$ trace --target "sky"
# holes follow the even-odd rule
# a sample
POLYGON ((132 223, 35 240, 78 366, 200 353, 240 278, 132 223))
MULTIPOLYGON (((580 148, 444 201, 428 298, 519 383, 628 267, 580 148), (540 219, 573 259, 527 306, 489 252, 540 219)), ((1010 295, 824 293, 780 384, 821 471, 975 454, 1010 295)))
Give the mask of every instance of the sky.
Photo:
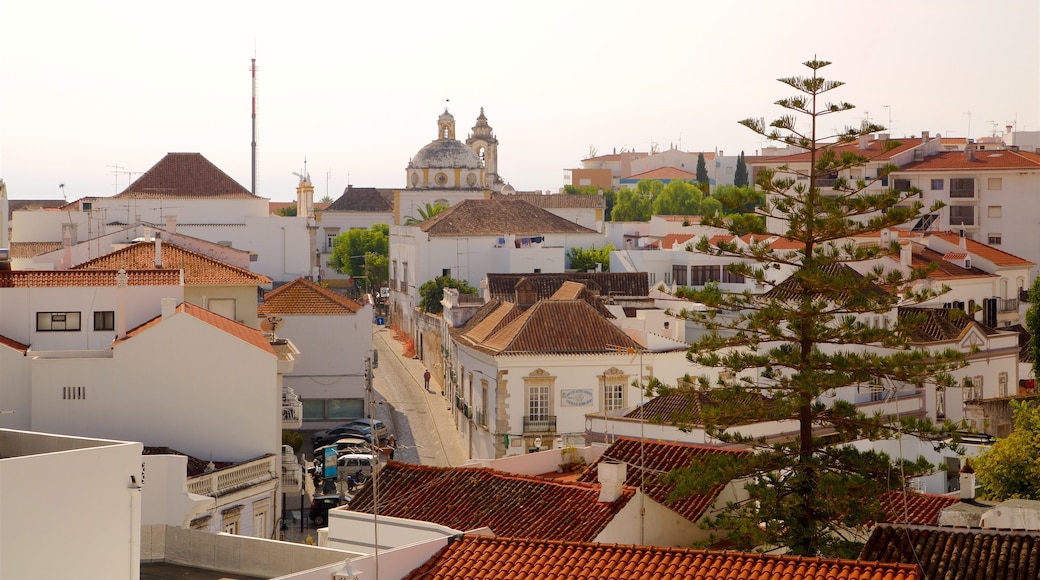
POLYGON ((541 1, 507 2, 468 1, 322 2, 291 3, 187 0, 174 3, 45 1, 6 3, 0 12, 0 172, 12 199, 57 199, 115 195, 169 152, 199 152, 246 188, 251 188, 251 58, 257 60, 257 194, 275 201, 292 200, 305 159, 317 196, 339 197, 346 186, 401 188, 409 158, 437 136, 436 120, 446 105, 457 121, 457 138, 464 141, 482 107, 499 141, 499 174, 519 191, 558 191, 565 173, 593 151, 668 149, 753 154, 769 143, 736 122, 747 117, 775 118, 784 111, 772 103, 795 93, 775 79, 809 73, 801 63, 815 57, 833 62, 821 74, 847 83, 828 96, 857 105, 853 111, 826 119, 824 130, 859 124, 865 118, 889 127, 893 136, 931 134, 979 138, 1014 122, 1020 131, 1040 131, 1040 3, 1035 0, 934 0, 855 2, 816 0, 694 2, 541 1))

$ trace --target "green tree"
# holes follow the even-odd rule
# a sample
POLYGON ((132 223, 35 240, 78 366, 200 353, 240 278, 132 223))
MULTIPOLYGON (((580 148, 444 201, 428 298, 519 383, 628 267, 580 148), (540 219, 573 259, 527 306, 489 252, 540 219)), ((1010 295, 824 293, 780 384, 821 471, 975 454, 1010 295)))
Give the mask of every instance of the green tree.
POLYGON ((609 271, 610 253, 616 249, 612 244, 608 244, 598 249, 594 246, 588 249, 573 247, 568 251, 568 260, 570 269, 580 271, 588 271, 595 270, 597 264, 601 264, 601 271, 605 272, 609 271))
POLYGON ((992 447, 971 460, 971 465, 976 474, 980 498, 993 501, 1002 501, 1010 499, 1040 500, 1040 406, 1026 402, 1010 401, 1013 416, 1014 428, 1009 436, 996 442, 992 447))
POLYGON ((657 193, 663 190, 663 183, 656 180, 640 180, 635 188, 623 188, 617 193, 617 197, 611 212, 611 221, 647 221, 651 218, 653 200, 657 193))
POLYGON ((734 185, 738 187, 745 187, 749 185, 749 178, 748 171, 743 151, 741 151, 738 157, 734 177, 734 185))
POLYGON ((711 195, 722 203, 723 209, 723 215, 727 215, 735 213, 746 213, 753 212, 765 204, 765 194, 751 186, 737 186, 723 185, 715 188, 711 195))
POLYGON ((1026 348, 1033 361, 1032 372, 1034 378, 1040 381, 1040 278, 1036 278, 1029 292, 1029 306, 1026 311, 1025 320, 1025 327, 1030 336, 1030 340, 1026 348))
POLYGON ((294 204, 279 209, 275 211, 275 214, 284 217, 295 217, 297 214, 297 206, 294 202, 294 204))
MULTIPOLYGON (((824 102, 822 95, 843 85, 817 75, 828 62, 814 60, 804 63, 812 75, 779 79, 798 93, 776 103, 789 112, 767 126, 757 118, 740 122, 758 134, 807 149, 811 161, 806 171, 785 166, 759 171, 756 182, 768 199, 758 212, 775 216, 779 234, 798 244, 796 251, 775 251, 765 245, 709 244, 707 237, 696 243, 698 252, 738 258, 727 270, 773 288, 762 295, 724 292, 715 284, 687 291, 688 297, 707 306, 705 312, 685 312, 687 318, 704 326, 706 333, 689 348, 688 357, 693 363, 727 371, 714 381, 705 376, 676 389, 660 388, 658 392, 709 390, 728 402, 685 418, 689 423, 702 425, 709 436, 726 443, 744 444, 756 452, 750 458, 709 457, 701 466, 673 471, 665 480, 677 484, 677 493, 702 492, 731 480, 744 481, 750 499, 727 504, 708 524, 725 532, 735 548, 785 547, 794 554, 850 557, 859 552, 849 535, 883 516, 878 498, 886 490, 907 488, 909 479, 933 472, 936 467, 923 458, 894 458, 880 451, 858 448, 853 442, 913 434, 945 446, 954 426, 937 427, 927 420, 866 415, 853 404, 827 395, 880 381, 884 386, 954 385, 950 370, 962 361, 956 351, 926 352, 910 348, 911 330, 923 320, 906 310, 887 327, 866 324, 875 315, 891 316, 898 306, 913 304, 937 295, 925 285, 915 290, 910 283, 929 274, 926 269, 912 271, 908 276, 863 264, 864 275, 849 267, 898 250, 898 246, 860 246, 844 242, 852 236, 902 224, 922 213, 917 191, 867 190, 868 182, 841 179, 825 191, 816 184, 828 172, 846 173, 869 162, 859 152, 837 153, 832 143, 848 143, 883 128, 870 124, 827 137, 816 134, 822 117, 854 108, 852 104, 824 102), (791 421, 796 427, 794 436, 777 442, 741 433, 741 426, 772 420, 791 421), (777 285, 766 274, 785 264, 794 274, 777 285), (797 116, 807 116, 809 123, 794 125, 797 116)), ((734 225, 724 216, 705 216, 701 222, 721 228, 734 225)))
POLYGON ((673 180, 662 188, 661 192, 653 197, 652 210, 652 215, 700 215, 703 193, 698 187, 688 182, 680 180, 673 180))
POLYGON ((325 194, 319 201, 321 203, 331 203, 335 200, 329 194, 325 194))
POLYGON ((602 191, 601 189, 595 186, 583 186, 565 185, 563 193, 567 195, 600 195, 602 191))
POLYGON ((432 204, 428 202, 422 207, 418 208, 419 218, 412 216, 407 216, 404 221, 404 225, 415 225, 429 219, 449 208, 446 205, 439 203, 432 204))
POLYGON ((458 289, 460 294, 478 295, 477 289, 468 285, 466 281, 453 278, 449 276, 440 276, 422 284, 419 289, 420 297, 420 305, 423 310, 428 313, 437 314, 443 312, 443 307, 441 303, 444 288, 454 288, 458 289))
POLYGON ((374 224, 368 230, 352 229, 336 236, 328 264, 338 272, 357 277, 367 276, 371 287, 376 287, 389 277, 385 259, 380 261, 377 256, 387 257, 389 250, 389 226, 385 224, 374 224))
POLYGON ((698 157, 696 165, 696 181, 700 184, 709 184, 709 178, 703 153, 698 153, 698 157))

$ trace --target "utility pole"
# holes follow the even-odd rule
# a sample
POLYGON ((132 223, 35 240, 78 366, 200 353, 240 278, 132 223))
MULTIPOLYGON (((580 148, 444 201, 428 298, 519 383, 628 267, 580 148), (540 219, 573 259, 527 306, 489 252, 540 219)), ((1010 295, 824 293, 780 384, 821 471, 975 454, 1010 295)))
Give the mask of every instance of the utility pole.
MULTIPOLYGON (((373 538, 374 556, 375 580, 379 580, 379 569, 378 518, 379 511, 378 498, 379 460, 378 438, 374 428, 370 430, 371 438, 370 444, 373 458, 372 467, 373 507, 373 538)), ((372 356, 365 356, 364 366, 369 424, 373 426, 373 408, 372 403, 373 375, 372 356)))

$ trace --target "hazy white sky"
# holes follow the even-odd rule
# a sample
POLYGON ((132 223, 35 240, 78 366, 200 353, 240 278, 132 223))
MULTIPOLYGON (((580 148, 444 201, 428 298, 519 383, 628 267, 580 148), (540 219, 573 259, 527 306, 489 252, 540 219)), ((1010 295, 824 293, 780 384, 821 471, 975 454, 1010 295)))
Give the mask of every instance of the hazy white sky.
POLYGON ((258 195, 277 200, 292 200, 305 157, 318 195, 338 196, 346 186, 404 187, 408 158, 436 137, 436 120, 448 98, 463 141, 482 106, 499 140, 500 174, 518 190, 560 188, 565 168, 576 167, 594 145, 601 155, 623 147, 645 150, 681 143, 681 149, 753 154, 765 142, 736 122, 749 116, 773 118, 781 112, 772 102, 792 94, 777 78, 806 72, 800 63, 816 55, 833 63, 823 74, 848 84, 831 95, 859 107, 829 124, 857 124, 866 115, 902 136, 928 131, 951 136, 984 136, 1014 120, 1020 130, 1040 130, 1040 1, 888 0, 869 2, 796 1, 640 2, 581 1, 469 2, 278 2, 47 2, 7 2, 0 11, 0 169, 12 198, 61 198, 61 182, 69 199, 121 192, 133 178, 170 152, 199 152, 247 188, 250 184, 250 58, 256 55, 259 72, 258 195))

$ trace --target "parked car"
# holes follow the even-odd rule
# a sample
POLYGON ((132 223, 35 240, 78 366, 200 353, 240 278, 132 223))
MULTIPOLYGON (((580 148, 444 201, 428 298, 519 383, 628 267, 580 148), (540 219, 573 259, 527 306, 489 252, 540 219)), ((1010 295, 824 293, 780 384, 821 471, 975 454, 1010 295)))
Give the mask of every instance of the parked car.
POLYGON ((378 442, 384 441, 388 436, 388 429, 384 423, 377 419, 365 418, 361 418, 350 421, 348 425, 358 426, 363 427, 363 432, 370 433, 374 431, 378 442))
POLYGON ((347 453, 365 453, 371 450, 370 442, 361 437, 353 436, 355 437, 345 437, 338 439, 331 443, 315 449, 313 457, 317 460, 323 460, 326 448, 335 448, 337 456, 347 453))
POLYGON ((367 476, 371 476, 373 467, 379 460, 378 455, 366 454, 345 454, 338 457, 337 466, 345 468, 347 475, 353 476, 360 472, 367 476))
POLYGON ((362 424, 346 423, 337 426, 331 429, 315 432, 311 439, 315 448, 326 445, 334 441, 343 437, 350 436, 364 438, 370 441, 371 437, 371 429, 362 424))
POLYGON ((309 519, 316 525, 320 527, 325 525, 328 520, 328 512, 333 508, 349 503, 349 498, 340 498, 340 496, 335 494, 329 494, 327 495, 318 495, 313 498, 311 507, 309 513, 309 519))

